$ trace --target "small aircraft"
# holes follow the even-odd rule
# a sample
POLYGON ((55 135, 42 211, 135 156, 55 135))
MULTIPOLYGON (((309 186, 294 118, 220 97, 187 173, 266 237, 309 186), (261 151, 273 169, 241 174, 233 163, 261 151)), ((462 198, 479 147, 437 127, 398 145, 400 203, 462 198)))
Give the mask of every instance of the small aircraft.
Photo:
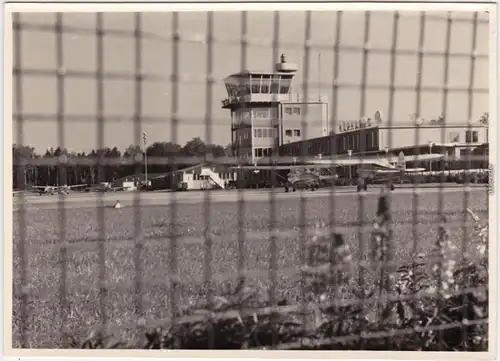
POLYGON ((52 195, 57 194, 62 194, 66 195, 70 193, 70 191, 74 188, 86 187, 88 185, 84 184, 78 184, 80 185, 75 185, 67 186, 69 185, 59 186, 32 186, 31 188, 37 193, 41 196, 41 195, 46 194, 52 195))
POLYGON ((405 157, 402 151, 400 152, 395 163, 386 159, 380 162, 365 165, 365 166, 357 169, 358 180, 357 185, 357 191, 365 190, 366 192, 368 183, 383 183, 387 184, 391 191, 395 189, 394 184, 402 181, 404 177, 412 174, 416 174, 424 172, 426 168, 407 168, 406 163, 408 160, 413 161, 426 161, 440 159, 444 157, 444 155, 436 154, 424 154, 422 155, 405 157))
POLYGON ((394 181, 401 178, 407 174, 423 172, 426 168, 406 168, 406 162, 411 161, 426 161, 440 159, 445 155, 437 154, 427 154, 415 156, 405 156, 401 151, 396 162, 392 161, 391 158, 371 157, 352 157, 348 159, 314 159, 306 161, 301 165, 267 165, 241 166, 236 168, 241 169, 253 169, 256 173, 262 170, 270 170, 274 171, 289 170, 285 182, 285 193, 291 189, 295 192, 299 188, 304 188, 314 190, 318 189, 321 183, 333 181, 339 177, 333 172, 329 175, 322 175, 320 169, 330 169, 338 167, 353 166, 359 166, 357 172, 358 176, 357 191, 366 190, 368 181, 380 180, 382 178, 393 191, 394 187, 394 181))
POLYGON ((125 187, 112 187, 110 183, 106 182, 104 182, 94 185, 91 186, 87 188, 87 191, 100 192, 113 192, 120 191, 125 189, 125 187))
POLYGON ((288 192, 290 188, 294 191, 298 188, 302 188, 309 189, 313 191, 319 188, 323 184, 331 182, 338 179, 338 175, 334 174, 332 175, 328 175, 322 174, 321 169, 307 168, 297 168, 294 172, 290 171, 287 175, 285 185, 285 191, 288 192))

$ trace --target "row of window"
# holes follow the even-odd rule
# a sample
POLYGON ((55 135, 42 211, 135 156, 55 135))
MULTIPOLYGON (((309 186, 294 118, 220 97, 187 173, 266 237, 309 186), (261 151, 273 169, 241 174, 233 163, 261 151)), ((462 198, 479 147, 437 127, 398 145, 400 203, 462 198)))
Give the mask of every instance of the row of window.
MULTIPOLYGON (((234 174, 231 172, 224 172, 222 173, 218 173, 218 175, 221 179, 226 180, 230 180, 234 178, 234 174)), ((193 174, 193 180, 203 180, 208 178, 208 176, 203 176, 199 173, 195 172, 193 174)))
POLYGON ((288 94, 290 90, 290 85, 280 85, 277 81, 272 83, 264 84, 252 84, 252 86, 241 84, 243 85, 226 84, 226 88, 229 96, 232 97, 240 97, 251 94, 288 94))
POLYGON ((353 134, 342 136, 343 149, 350 149, 354 151, 358 151, 365 150, 372 147, 376 145, 377 138, 376 136, 376 132, 369 132, 362 134, 353 134), (362 140, 362 136, 365 144, 361 144, 362 140))
POLYGON ((466 131, 465 138, 465 142, 468 143, 478 143, 479 141, 478 131, 466 131))
POLYGON ((252 93, 255 94, 288 94, 290 89, 290 85, 281 85, 281 86, 277 83, 273 83, 271 84, 253 84, 252 87, 252 93))
POLYGON ((257 138, 273 138, 277 137, 278 131, 276 128, 272 128, 268 127, 269 128, 254 128, 254 137, 257 138))
POLYGON ((247 128, 240 128, 242 129, 233 130, 233 138, 235 141, 238 140, 241 145, 244 138, 245 140, 250 138, 251 132, 251 130, 247 128))
MULTIPOLYGON (((308 154, 314 155, 319 154, 328 155, 333 153, 340 154, 347 154, 349 149, 354 152, 365 151, 369 151, 378 149, 378 132, 373 131, 362 134, 336 135, 307 140, 305 145, 308 154), (363 142, 362 140, 361 136, 363 136, 363 142)), ((284 144, 281 148, 282 155, 288 155, 297 156, 302 155, 304 143, 302 142, 293 142, 295 143, 284 144)))
MULTIPOLYGON (((233 120, 250 120, 250 118, 259 119, 266 119, 277 118, 278 114, 276 108, 259 108, 255 109, 240 109, 236 110, 233 114, 233 120)), ((288 106, 284 108, 285 115, 301 115, 301 108, 296 106, 292 107, 293 106, 288 106)))
POLYGON ((300 115, 301 111, 300 107, 285 107, 285 114, 290 115, 294 114, 296 115, 300 115))
POLYGON ((267 108, 245 109, 239 109, 232 113, 233 122, 246 121, 250 122, 251 118, 258 119, 266 119, 277 118, 278 114, 277 112, 277 108, 267 108))
MULTIPOLYGON (((479 141, 479 136, 478 131, 469 131, 469 130, 465 132, 465 142, 468 143, 478 143, 479 141)), ((448 135, 448 141, 451 142, 457 142, 457 144, 460 140, 460 133, 458 132, 449 132, 448 135)))
POLYGON ((270 157, 272 154, 272 148, 255 148, 254 151, 254 156, 257 157, 270 157))
POLYGON ((271 117, 271 112, 269 108, 265 109, 253 109, 252 111, 252 115, 254 119, 270 119, 271 117))
POLYGON ((229 96, 232 97, 241 97, 250 94, 250 87, 251 86, 247 85, 246 85, 226 84, 226 88, 229 96))
POLYGON ((301 133, 301 130, 299 129, 286 129, 285 132, 285 136, 289 137, 293 136, 298 137, 300 137, 301 133))

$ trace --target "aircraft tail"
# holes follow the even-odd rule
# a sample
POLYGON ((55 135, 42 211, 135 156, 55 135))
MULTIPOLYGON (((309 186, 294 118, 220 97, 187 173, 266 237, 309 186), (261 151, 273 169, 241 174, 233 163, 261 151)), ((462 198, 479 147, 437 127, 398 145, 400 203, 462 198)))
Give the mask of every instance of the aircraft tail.
POLYGON ((404 153, 401 151, 398 156, 398 159, 396 164, 396 168, 403 170, 406 169, 406 165, 404 153))

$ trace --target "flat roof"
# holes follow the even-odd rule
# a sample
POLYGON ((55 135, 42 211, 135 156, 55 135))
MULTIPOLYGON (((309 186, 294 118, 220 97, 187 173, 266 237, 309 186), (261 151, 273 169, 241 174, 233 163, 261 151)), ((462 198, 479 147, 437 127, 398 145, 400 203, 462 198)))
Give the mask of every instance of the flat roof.
POLYGON ((255 75, 284 75, 293 76, 295 72, 282 72, 256 71, 250 71, 247 70, 239 72, 228 75, 225 79, 227 79, 231 77, 241 77, 255 75))
POLYGON ((467 127, 474 128, 488 128, 488 126, 480 123, 473 124, 461 123, 432 124, 428 123, 420 125, 410 124, 396 124, 392 125, 385 122, 378 125, 379 129, 416 129, 423 128, 421 129, 430 128, 469 128, 467 127))
POLYGON ((227 165, 223 164, 211 164, 211 165, 207 163, 200 163, 195 165, 194 165, 172 171, 166 173, 156 174, 155 178, 153 179, 163 178, 168 176, 174 174, 184 173, 194 171, 205 167, 210 168, 214 168, 216 172, 220 170, 223 171, 226 167, 227 169, 227 165))

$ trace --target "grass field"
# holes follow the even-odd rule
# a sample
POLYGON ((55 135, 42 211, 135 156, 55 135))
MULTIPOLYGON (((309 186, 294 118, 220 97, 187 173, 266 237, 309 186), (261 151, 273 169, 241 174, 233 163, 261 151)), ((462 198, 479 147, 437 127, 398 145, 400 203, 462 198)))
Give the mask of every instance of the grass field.
MULTIPOLYGON (((178 303, 186 306, 194 296, 202 292, 208 261, 204 236, 212 240, 210 269, 217 289, 224 286, 238 275, 239 254, 243 255, 244 270, 257 272, 249 276, 249 282, 268 286, 272 244, 270 233, 272 206, 266 202, 245 202, 240 213, 239 203, 213 203, 208 210, 203 204, 177 204, 174 218, 172 206, 126 207, 122 209, 73 207, 65 210, 64 215, 57 209, 27 210, 25 233, 20 226, 20 212, 14 212, 14 262, 13 347, 19 347, 21 301, 19 248, 21 237, 25 238, 27 257, 27 284, 23 290, 27 292, 27 335, 30 347, 52 348, 61 346, 60 330, 63 321, 71 332, 85 332, 89 326, 100 322, 101 310, 99 293, 100 257, 99 248, 103 246, 107 290, 105 311, 110 325, 125 327, 136 319, 139 306, 146 319, 158 319, 170 316, 171 297, 169 277, 171 264, 169 236, 177 236, 177 264, 180 277, 184 283, 177 291, 178 303), (62 269, 66 272, 67 309, 61 307, 60 294, 62 269), (136 277, 137 252, 140 252, 142 274, 139 281, 136 277), (61 252, 58 245, 61 235, 68 242, 67 252, 61 252), (134 240, 138 238, 144 241, 142 248, 136 248, 134 240), (246 235, 239 243, 240 226, 246 235), (137 298, 137 286, 141 289, 141 299, 137 298), (60 226, 64 220, 66 225, 63 230, 60 226)), ((358 231, 360 222, 370 225, 375 214, 377 197, 366 197, 361 210, 357 195, 336 197, 333 204, 328 196, 302 200, 281 198, 275 203, 273 227, 277 230, 275 246, 277 277, 276 297, 297 297, 298 289, 301 243, 306 237, 300 237, 301 225, 309 227, 318 222, 339 226, 338 230, 345 235, 356 257, 364 259, 360 252, 360 242, 366 253, 369 238, 358 231)), ((396 260, 407 260, 411 257, 413 244, 419 252, 428 250, 436 240, 439 217, 438 193, 427 193, 418 196, 417 209, 418 215, 414 222, 414 197, 410 194, 393 194, 391 202, 396 260)), ((446 215, 452 240, 460 247, 464 236, 464 193, 457 189, 457 193, 443 193, 442 211, 446 215)), ((470 194, 467 206, 483 219, 488 219, 486 191, 475 191, 470 194)), ((472 224, 468 218, 466 232, 470 231, 472 224)))

